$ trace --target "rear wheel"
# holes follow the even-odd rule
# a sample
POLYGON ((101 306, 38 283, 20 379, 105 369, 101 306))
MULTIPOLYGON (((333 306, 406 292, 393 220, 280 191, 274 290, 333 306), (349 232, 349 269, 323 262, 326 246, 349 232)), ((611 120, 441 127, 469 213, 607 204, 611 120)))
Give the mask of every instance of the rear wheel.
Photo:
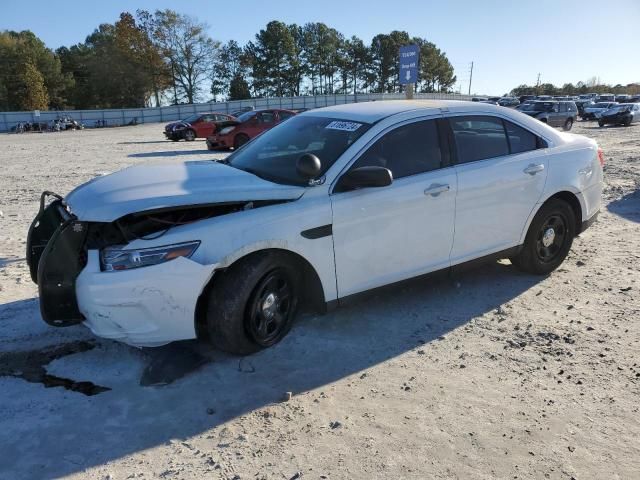
POLYGON ((259 252, 242 259, 225 271, 217 273, 218 279, 214 281, 208 301, 206 322, 209 339, 216 348, 230 353, 242 355, 249 354, 274 345, 284 337, 290 329, 298 307, 301 279, 299 271, 286 255, 278 252, 259 252))
POLYGON ((565 259, 571 247, 576 230, 576 222, 573 210, 567 202, 557 199, 552 199, 542 206, 534 218, 528 230, 522 250, 516 256, 511 258, 512 263, 518 268, 529 273, 544 275, 548 274, 557 268, 565 259))
POLYGON ((633 119, 629 118, 625 120, 623 124, 625 126, 630 126, 632 122, 632 120, 633 119))
POLYGON ((573 125, 573 120, 572 118, 568 118, 565 122, 563 128, 564 131, 570 131, 573 125))
POLYGON ((234 149, 237 149, 241 147, 249 141, 249 137, 245 134, 238 134, 234 139, 234 149))
POLYGON ((184 136, 185 141, 194 141, 196 137, 196 135, 195 131, 189 129, 185 131, 184 136))
POLYGON ((599 127, 604 127, 605 125, 604 121, 603 120, 599 120, 598 123, 599 127))

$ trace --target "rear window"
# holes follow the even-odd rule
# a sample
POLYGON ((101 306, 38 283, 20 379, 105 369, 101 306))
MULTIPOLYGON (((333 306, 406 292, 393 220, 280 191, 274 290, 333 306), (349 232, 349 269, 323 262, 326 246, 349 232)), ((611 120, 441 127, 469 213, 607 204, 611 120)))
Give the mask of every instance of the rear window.
POLYGON ((520 153, 537 149, 539 144, 538 137, 529 131, 519 126, 505 120, 504 122, 510 147, 510 152, 513 154, 520 153))
POLYGON ((509 147, 504 127, 500 118, 486 116, 464 116, 462 117, 451 117, 450 121, 458 153, 458 163, 467 163, 485 159, 503 156, 509 154, 509 147))
POLYGON ((535 134, 524 128, 501 118, 485 116, 464 116, 449 118, 454 136, 457 152, 457 163, 462 164, 512 154, 517 154, 546 147, 546 142, 535 134))

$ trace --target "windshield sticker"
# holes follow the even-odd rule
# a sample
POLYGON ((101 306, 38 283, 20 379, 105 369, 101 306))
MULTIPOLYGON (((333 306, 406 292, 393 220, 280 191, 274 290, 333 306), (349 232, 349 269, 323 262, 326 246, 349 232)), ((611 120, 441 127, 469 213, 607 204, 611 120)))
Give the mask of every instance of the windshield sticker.
POLYGON ((351 132, 355 131, 363 125, 355 122, 341 121, 332 121, 324 128, 328 129, 346 131, 351 132))

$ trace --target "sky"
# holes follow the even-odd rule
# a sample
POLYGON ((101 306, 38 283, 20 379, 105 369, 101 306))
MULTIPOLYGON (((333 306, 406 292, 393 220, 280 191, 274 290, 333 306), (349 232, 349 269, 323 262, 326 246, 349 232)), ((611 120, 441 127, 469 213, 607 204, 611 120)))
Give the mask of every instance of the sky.
POLYGON ((457 89, 468 92, 470 63, 474 63, 471 92, 477 94, 500 95, 521 84, 535 84, 539 73, 541 82, 559 85, 598 77, 603 83, 624 84, 640 81, 640 0, 533 0, 406 0, 395 2, 376 0, 367 1, 325 0, 321 2, 307 2, 299 0, 234 0, 225 7, 224 2, 199 0, 181 1, 118 0, 96 1, 92 0, 53 2, 49 0, 30 0, 28 9, 21 2, 5 1, 0 18, 0 30, 31 30, 52 49, 81 42, 101 23, 115 23, 121 11, 151 10, 170 8, 195 17, 208 24, 210 37, 224 42, 234 38, 243 45, 272 19, 290 23, 324 22, 349 37, 355 34, 369 44, 374 35, 403 29, 411 35, 426 38, 446 53, 458 77, 457 89))

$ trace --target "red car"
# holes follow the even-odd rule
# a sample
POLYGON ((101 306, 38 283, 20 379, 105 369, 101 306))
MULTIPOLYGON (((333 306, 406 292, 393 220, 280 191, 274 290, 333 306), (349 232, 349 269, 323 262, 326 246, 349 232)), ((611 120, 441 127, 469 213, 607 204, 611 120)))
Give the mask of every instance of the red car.
POLYGON ((207 146, 209 150, 224 149, 232 148, 236 149, 240 147, 256 136, 295 115, 296 111, 279 109, 266 109, 246 112, 237 117, 236 122, 229 122, 228 126, 223 127, 207 138, 207 146))
POLYGON ((227 114, 212 112, 192 115, 181 121, 169 123, 165 126, 164 133, 168 140, 177 141, 183 139, 187 141, 192 141, 196 138, 206 138, 225 126, 236 120, 233 116, 227 114))

